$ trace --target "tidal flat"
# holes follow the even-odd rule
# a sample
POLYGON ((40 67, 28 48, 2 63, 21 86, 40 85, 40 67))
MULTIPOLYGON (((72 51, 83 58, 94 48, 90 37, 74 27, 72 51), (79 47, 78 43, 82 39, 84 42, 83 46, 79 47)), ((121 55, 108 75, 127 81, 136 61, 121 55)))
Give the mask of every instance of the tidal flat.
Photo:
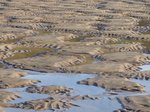
POLYGON ((0 89, 0 112, 54 112, 138 112, 150 112, 150 93, 149 89, 150 79, 150 0, 111 0, 107 1, 103 0, 44 0, 25 0, 21 1, 17 0, 1 0, 0 5, 0 89))

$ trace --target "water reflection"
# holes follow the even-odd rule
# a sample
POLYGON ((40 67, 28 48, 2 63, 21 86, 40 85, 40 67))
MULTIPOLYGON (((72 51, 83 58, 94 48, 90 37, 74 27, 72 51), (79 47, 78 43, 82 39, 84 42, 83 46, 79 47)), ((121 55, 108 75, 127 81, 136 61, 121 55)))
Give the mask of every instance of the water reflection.
MULTIPOLYGON (((36 86, 53 85, 61 85, 73 88, 73 92, 72 95, 89 95, 101 97, 101 99, 97 100, 82 100, 72 102, 75 103, 81 106, 82 107, 71 107, 67 112, 107 112, 111 112, 120 108, 121 108, 121 104, 116 100, 111 100, 109 99, 109 95, 105 94, 107 93, 104 88, 92 86, 82 85, 77 84, 77 81, 80 81, 89 78, 93 78, 98 76, 94 74, 75 74, 57 73, 42 73, 30 71, 27 71, 30 75, 22 78, 25 79, 30 79, 39 80, 42 82, 35 85, 38 85, 36 86)), ((45 98, 49 97, 49 95, 44 94, 30 93, 24 92, 26 88, 14 88, 6 89, 20 94, 22 97, 8 103, 16 103, 33 100, 45 98)), ((27 110, 11 108, 5 108, 4 110, 8 112, 35 112, 35 110, 27 110)), ((42 112, 50 112, 50 110, 46 110, 44 111, 39 111, 42 112)))

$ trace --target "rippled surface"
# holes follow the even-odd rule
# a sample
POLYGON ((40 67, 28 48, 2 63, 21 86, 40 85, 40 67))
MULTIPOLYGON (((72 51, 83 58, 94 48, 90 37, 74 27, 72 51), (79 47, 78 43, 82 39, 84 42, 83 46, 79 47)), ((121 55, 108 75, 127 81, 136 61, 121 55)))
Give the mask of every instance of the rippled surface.
MULTIPOLYGON (((145 65, 139 66, 141 69, 141 71, 150 71, 150 64, 149 65, 145 65)), ((150 54, 146 54, 149 55, 150 57, 150 54)), ((146 60, 149 61, 150 62, 150 60, 146 60)))
MULTIPOLYGON (((42 73, 30 71, 28 71, 29 75, 25 77, 22 78, 26 79, 30 79, 39 80, 43 82, 36 84, 37 86, 50 85, 61 85, 73 88, 73 92, 72 95, 89 95, 101 97, 101 99, 99 100, 82 100, 72 102, 75 103, 81 106, 82 107, 71 107, 67 112, 107 112, 111 112, 117 109, 121 108, 121 104, 116 100, 110 100, 108 95, 106 93, 105 89, 98 87, 93 86, 81 85, 77 84, 77 80, 78 81, 89 78, 93 78, 97 76, 98 75, 84 74, 74 74, 56 73, 42 73)), ((13 91, 18 93, 23 96, 22 97, 8 103, 16 103, 33 100, 45 98, 49 97, 49 95, 33 93, 28 93, 23 91, 27 88, 26 87, 24 88, 11 88, 6 90, 13 91)), ((27 110, 11 108, 6 108, 3 110, 6 110, 8 112, 35 112, 35 110, 27 110)), ((50 112, 50 110, 46 110, 44 111, 39 111, 42 112, 50 112)))
MULTIPOLYGON (((98 76, 95 74, 76 74, 56 73, 43 73, 31 71, 26 71, 29 75, 25 77, 22 78, 24 79, 28 79, 39 80, 42 82, 36 84, 37 86, 52 85, 59 85, 66 86, 70 88, 73 88, 73 93, 70 94, 75 95, 89 95, 101 97, 101 99, 97 100, 82 100, 72 102, 81 106, 79 107, 72 107, 66 112, 112 112, 115 110, 122 108, 120 103, 116 100, 116 97, 125 96, 129 96, 146 95, 150 94, 150 81, 140 80, 133 79, 130 81, 135 82, 144 85, 146 89, 146 92, 142 93, 133 93, 123 92, 125 93, 117 92, 113 92, 119 94, 117 95, 110 95, 109 92, 104 89, 100 87, 90 86, 85 85, 81 85, 77 84, 77 82, 88 78, 94 78, 98 76)), ((7 90, 15 92, 21 95, 22 97, 8 103, 17 103, 27 101, 35 100, 40 99, 47 98, 51 95, 34 93, 29 93, 25 92, 26 87, 23 88, 11 88, 7 89, 7 90)), ((28 110, 12 108, 5 108, 4 110, 8 112, 38 112, 34 110, 28 110)), ((141 71, 150 70, 150 65, 142 65, 144 66, 140 66, 141 70, 141 71)), ((51 110, 46 110, 44 111, 39 111, 42 112, 51 112, 51 110)), ((63 110, 58 110, 61 111, 63 110)))

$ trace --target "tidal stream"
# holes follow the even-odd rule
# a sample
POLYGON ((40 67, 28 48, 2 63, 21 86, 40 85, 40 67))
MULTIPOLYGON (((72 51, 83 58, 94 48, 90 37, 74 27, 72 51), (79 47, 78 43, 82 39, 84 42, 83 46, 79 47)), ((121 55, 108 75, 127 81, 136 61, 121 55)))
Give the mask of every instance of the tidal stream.
MULTIPOLYGON (((114 110, 121 109, 122 107, 120 103, 116 100, 116 97, 125 96, 129 96, 146 95, 150 94, 150 81, 132 79, 131 81, 144 85, 146 89, 146 92, 142 93, 138 93, 120 92, 112 92, 114 93, 118 93, 115 95, 111 95, 110 92, 109 92, 104 89, 100 87, 90 86, 77 84, 77 82, 88 78, 94 78, 98 76, 99 75, 93 74, 79 74, 59 73, 42 73, 33 71, 25 70, 29 75, 21 78, 26 79, 40 80, 41 82, 34 85, 40 86, 57 85, 67 86, 65 87, 73 88, 73 93, 72 91, 71 95, 90 95, 94 97, 100 97, 100 99, 98 100, 82 100, 74 101, 73 103, 80 105, 80 107, 72 107, 66 112, 113 112, 114 110)), ((50 95, 44 94, 33 93, 29 93, 25 92, 26 87, 22 88, 12 88, 6 89, 6 90, 18 93, 19 94, 23 97, 21 98, 19 98, 8 103, 17 103, 34 100, 46 98, 50 97, 50 95)), ((4 110, 8 112, 39 112, 35 110, 28 110, 12 108, 5 108, 4 110)), ((141 70, 141 71, 150 70, 150 65, 142 65, 144 66, 140 66, 141 70)), ((52 112, 52 110, 46 110, 44 111, 39 111, 42 112, 52 112)), ((58 112, 64 111, 62 110, 58 110, 58 112)))
MULTIPOLYGON (((107 94, 106 90, 100 87, 90 86, 85 85, 81 85, 77 84, 77 80, 78 81, 89 78, 93 78, 97 76, 98 75, 88 74, 75 74, 57 73, 43 73, 31 71, 27 71, 29 75, 22 78, 27 79, 39 80, 42 82, 36 84, 37 86, 52 85, 59 85, 66 86, 70 88, 73 88, 73 92, 72 95, 91 95, 94 97, 100 97, 100 99, 98 100, 84 100, 74 101, 73 103, 80 105, 80 107, 72 107, 66 112, 92 112, 90 111, 99 112, 110 112, 115 110, 119 108, 121 108, 121 104, 116 100, 110 100, 108 95, 107 94)), ((51 95, 30 93, 24 92, 27 87, 23 88, 13 88, 7 89, 7 90, 15 92, 21 95, 22 97, 8 103, 17 103, 27 101, 40 99, 45 98, 47 98, 51 95)), ((8 112, 35 112, 35 110, 27 110, 11 108, 5 108, 4 110, 8 112)), ((46 110, 44 111, 40 111, 43 112, 50 112, 50 110, 46 110)))

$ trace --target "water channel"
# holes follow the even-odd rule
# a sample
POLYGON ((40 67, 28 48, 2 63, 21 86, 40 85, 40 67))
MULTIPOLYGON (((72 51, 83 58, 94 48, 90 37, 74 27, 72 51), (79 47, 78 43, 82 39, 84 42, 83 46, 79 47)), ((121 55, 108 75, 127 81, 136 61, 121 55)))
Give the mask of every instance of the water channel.
MULTIPOLYGON (((129 96, 146 95, 150 94, 150 83, 149 81, 132 79, 131 81, 144 85, 146 89, 146 92, 142 93, 131 93, 119 92, 115 95, 111 95, 110 92, 109 92, 104 89, 100 87, 90 86, 85 85, 81 85, 77 84, 77 82, 88 78, 94 78, 98 76, 95 74, 79 74, 59 73, 42 73, 33 71, 25 70, 29 75, 21 78, 26 79, 40 80, 41 82, 34 85, 40 86, 49 85, 60 85, 65 86, 71 88, 73 88, 73 93, 72 91, 71 95, 91 95, 94 97, 100 97, 100 99, 98 100, 82 100, 74 101, 73 103, 80 105, 80 107, 72 107, 66 112, 113 112, 114 110, 121 109, 122 107, 120 103, 116 100, 116 97, 125 96, 129 96)), ((21 98, 19 98, 8 103, 17 103, 34 100, 46 98, 50 97, 50 95, 44 94, 33 93, 29 93, 25 92, 26 87, 22 88, 12 88, 6 89, 6 90, 18 93, 19 94, 23 97, 21 98)), ((12 108, 5 108, 4 110, 8 112, 39 112, 35 110, 28 110, 12 108)), ((140 66, 142 72, 143 71, 150 70, 150 65, 142 65, 144 66, 140 66)), ((45 110, 43 111, 39 111, 42 112, 53 112, 50 110, 45 110)), ((64 111, 62 110, 58 110, 58 112, 64 111)))

